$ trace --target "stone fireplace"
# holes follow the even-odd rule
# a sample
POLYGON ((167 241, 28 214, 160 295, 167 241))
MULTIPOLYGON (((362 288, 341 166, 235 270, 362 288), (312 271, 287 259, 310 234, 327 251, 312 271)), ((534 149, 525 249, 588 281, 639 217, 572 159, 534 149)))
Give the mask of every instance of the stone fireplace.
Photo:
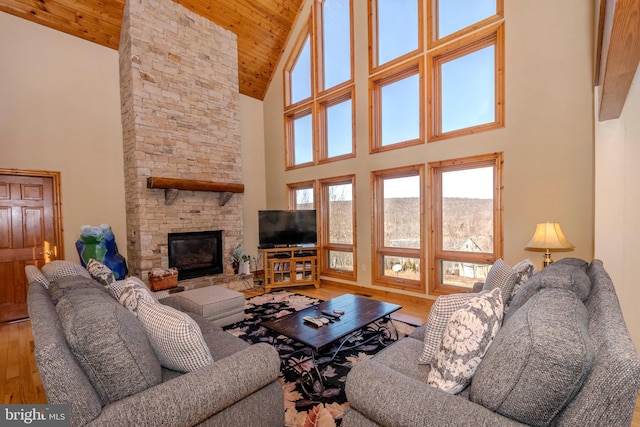
POLYGON ((222 237, 223 254, 242 242, 242 193, 229 195, 223 192, 172 190, 170 198, 166 189, 147 188, 147 178, 156 177, 240 184, 242 177, 240 146, 238 73, 236 35, 169 0, 127 0, 124 11, 119 51, 121 88, 121 107, 123 128, 128 264, 131 273, 147 280, 149 271, 155 267, 168 267, 168 234, 210 230, 224 230, 222 237))

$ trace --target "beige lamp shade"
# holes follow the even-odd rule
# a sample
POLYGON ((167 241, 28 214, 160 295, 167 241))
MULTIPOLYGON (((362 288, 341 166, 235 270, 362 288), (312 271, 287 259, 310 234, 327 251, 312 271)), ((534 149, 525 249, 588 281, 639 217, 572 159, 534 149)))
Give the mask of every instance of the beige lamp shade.
POLYGON ((537 224, 536 230, 532 239, 525 247, 527 249, 556 250, 568 250, 576 247, 568 241, 562 232, 559 223, 546 222, 537 224))

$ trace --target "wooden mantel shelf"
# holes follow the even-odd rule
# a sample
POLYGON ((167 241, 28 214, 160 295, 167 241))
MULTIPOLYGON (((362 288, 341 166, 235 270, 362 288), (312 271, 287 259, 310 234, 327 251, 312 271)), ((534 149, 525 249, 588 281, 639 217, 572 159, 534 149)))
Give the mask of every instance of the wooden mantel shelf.
POLYGON ((176 178, 147 177, 147 188, 165 189, 165 203, 170 206, 175 200, 179 194, 179 190, 194 191, 200 191, 217 192, 221 193, 219 201, 220 206, 224 206, 234 193, 244 193, 244 185, 242 184, 199 180, 180 179, 176 178))

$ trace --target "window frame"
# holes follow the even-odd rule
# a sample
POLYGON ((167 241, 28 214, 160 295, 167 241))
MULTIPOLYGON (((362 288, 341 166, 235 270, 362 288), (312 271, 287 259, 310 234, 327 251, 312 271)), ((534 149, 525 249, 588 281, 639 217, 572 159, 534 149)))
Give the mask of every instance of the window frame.
POLYGON ((424 113, 425 93, 423 60, 419 58, 397 67, 391 68, 386 71, 369 78, 369 125, 370 129, 369 148, 370 154, 378 153, 412 146, 424 144, 424 113), (420 99, 419 104, 419 133, 418 138, 402 141, 387 145, 382 145, 382 88, 386 86, 415 75, 419 77, 419 95, 420 99))
POLYGON ((345 88, 340 91, 324 97, 318 101, 316 112, 317 132, 316 137, 318 141, 318 164, 327 163, 356 157, 355 124, 355 87, 351 86, 345 88), (329 143, 327 137, 327 109, 347 100, 351 100, 351 152, 337 156, 329 157, 328 153, 329 149, 329 143))
POLYGON ((313 208, 318 212, 317 186, 315 180, 306 181, 286 184, 286 202, 288 210, 297 210, 297 204, 296 191, 300 189, 311 189, 313 194, 313 208))
POLYGON ((438 4, 439 0, 427 0, 427 23, 428 31, 427 42, 428 50, 445 44, 484 27, 501 20, 504 18, 504 0, 496 0, 496 14, 463 28, 442 38, 437 38, 438 29, 439 25, 438 20, 438 4))
POLYGON ((417 0, 418 12, 417 10, 418 26, 418 47, 414 50, 406 53, 394 59, 379 65, 378 58, 379 58, 378 47, 378 0, 367 0, 368 11, 369 63, 369 73, 370 75, 380 71, 395 67, 397 65, 404 62, 408 59, 421 55, 424 50, 424 27, 423 0, 417 0))
POLYGON ((301 105, 285 114, 285 119, 284 123, 285 129, 285 169, 289 170, 311 166, 317 164, 317 148, 313 141, 315 140, 316 124, 316 118, 314 112, 314 104, 307 104, 305 105, 301 105), (296 119, 303 117, 309 115, 311 118, 312 126, 312 160, 307 162, 296 164, 295 161, 295 140, 294 123, 296 119))
POLYGON ((427 139, 429 143, 504 127, 505 123, 504 42, 504 22, 498 24, 483 29, 455 42, 432 51, 427 54, 427 115, 428 119, 427 134, 427 139), (446 132, 442 132, 442 105, 441 74, 442 64, 475 52, 492 45, 494 46, 495 64, 494 62, 495 93, 494 97, 495 121, 446 132))
POLYGON ((331 87, 322 89, 325 80, 324 71, 324 40, 323 36, 324 12, 323 8, 324 0, 316 0, 314 6, 314 19, 317 37, 314 37, 316 48, 315 89, 315 93, 321 96, 332 91, 341 89, 354 83, 354 37, 353 0, 349 0, 350 26, 350 78, 346 81, 335 85, 331 87))
POLYGON ((319 214, 320 266, 320 273, 324 276, 338 278, 351 281, 357 281, 357 273, 358 269, 357 260, 357 230, 356 213, 357 209, 356 192, 356 176, 352 174, 322 179, 318 180, 319 204, 319 214), (350 184, 352 187, 352 244, 345 244, 331 243, 329 240, 330 227, 329 216, 329 199, 328 186, 350 184), (329 267, 329 251, 351 252, 353 259, 353 271, 345 270, 333 269, 329 267))
POLYGON ((502 197, 503 183, 503 152, 493 153, 428 163, 429 188, 428 195, 429 241, 428 251, 429 255, 429 295, 439 295, 464 292, 470 292, 471 289, 440 283, 440 261, 465 261, 475 263, 493 264, 496 260, 503 257, 503 202, 502 197), (493 198, 493 253, 449 251, 442 250, 442 173, 447 172, 479 168, 482 167, 494 167, 493 198))
POLYGON ((283 68, 283 78, 284 86, 283 95, 285 108, 289 109, 293 107, 306 104, 312 101, 314 96, 314 83, 313 79, 314 65, 314 36, 312 31, 311 18, 310 16, 298 35, 291 53, 283 68), (309 38, 310 56, 310 96, 292 104, 292 95, 291 76, 292 72, 299 60, 307 37, 309 38))
POLYGON ((417 292, 424 292, 426 288, 425 283, 425 270, 426 262, 424 249, 425 245, 425 180, 425 164, 420 164, 408 166, 375 171, 371 171, 372 229, 372 283, 376 285, 417 292), (420 228, 420 247, 416 249, 391 247, 384 246, 384 196, 383 183, 385 179, 399 178, 411 176, 418 176, 420 181, 420 216, 419 220, 420 228), (420 280, 395 279, 384 275, 382 270, 384 262, 384 256, 396 256, 420 259, 420 280))

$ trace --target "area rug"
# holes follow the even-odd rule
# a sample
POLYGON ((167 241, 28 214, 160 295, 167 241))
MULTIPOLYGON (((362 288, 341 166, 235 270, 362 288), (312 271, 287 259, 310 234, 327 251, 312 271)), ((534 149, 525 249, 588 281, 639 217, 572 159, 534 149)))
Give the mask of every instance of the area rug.
POLYGON ((319 373, 324 377, 324 390, 311 396, 304 391, 300 383, 300 374, 296 371, 313 369, 313 363, 310 357, 312 351, 302 344, 261 326, 262 321, 281 317, 319 303, 321 300, 285 291, 278 291, 249 298, 245 302, 245 320, 223 328, 229 333, 251 343, 265 342, 273 345, 278 351, 282 360, 286 363, 287 369, 282 370, 278 379, 284 389, 285 411, 285 425, 289 427, 333 427, 341 425, 342 416, 348 405, 344 388, 346 377, 353 366, 359 362, 370 358, 395 340, 411 333, 416 327, 396 320, 391 320, 392 325, 387 325, 388 319, 382 319, 363 329, 361 334, 354 336, 347 341, 334 359, 330 361, 337 346, 328 350, 326 355, 317 356, 319 373), (376 331, 386 329, 394 332, 379 340, 376 331))

